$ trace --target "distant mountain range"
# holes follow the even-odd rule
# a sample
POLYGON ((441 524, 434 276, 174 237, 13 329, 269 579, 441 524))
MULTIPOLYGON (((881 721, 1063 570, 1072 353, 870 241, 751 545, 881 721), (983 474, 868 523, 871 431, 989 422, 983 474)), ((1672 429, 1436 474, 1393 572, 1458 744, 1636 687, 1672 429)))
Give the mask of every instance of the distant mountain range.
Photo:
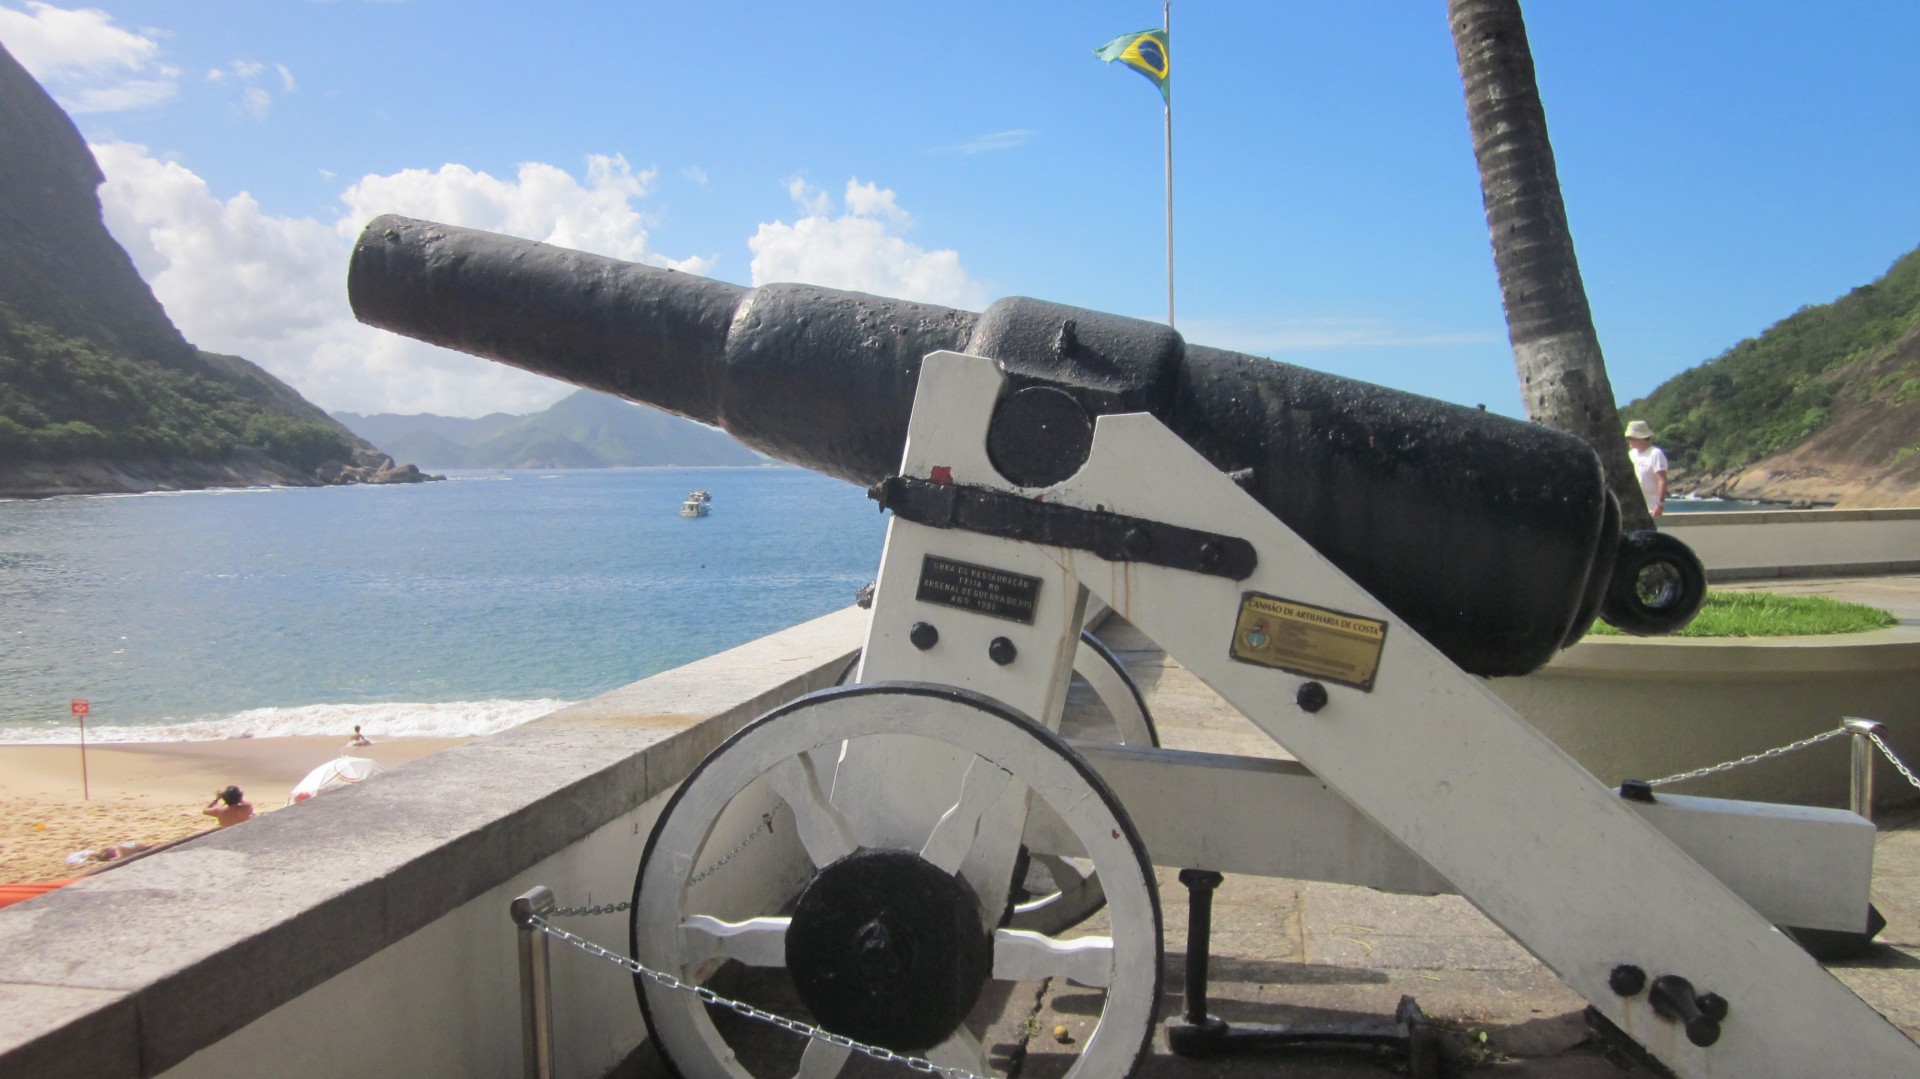
POLYGON ((397 459, 416 461, 424 468, 565 468, 758 465, 768 460, 721 432, 687 419, 633 404, 606 394, 581 389, 543 412, 522 416, 494 413, 475 419, 427 415, 332 413, 334 420, 397 459))

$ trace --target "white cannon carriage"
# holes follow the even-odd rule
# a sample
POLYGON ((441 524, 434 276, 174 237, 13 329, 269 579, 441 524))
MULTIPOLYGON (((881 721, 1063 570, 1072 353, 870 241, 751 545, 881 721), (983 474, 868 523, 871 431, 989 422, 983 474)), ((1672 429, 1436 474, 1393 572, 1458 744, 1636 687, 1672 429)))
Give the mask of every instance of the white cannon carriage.
MULTIPOLYGON (((1461 893, 1679 1076, 1887 1076, 1920 1074, 1920 1049, 1835 980, 1776 926, 1866 934, 1873 825, 1849 812, 1664 795, 1642 803, 1605 787, 1147 414, 1100 416, 1085 465, 1044 490, 1005 481, 984 448, 1005 375, 990 359, 939 352, 923 362, 904 461, 879 496, 894 508, 856 685, 814 693, 758 719, 701 762, 663 812, 639 866, 631 925, 635 960, 693 985, 729 967, 784 968, 813 1022, 828 1031, 771 1074, 837 1076, 864 1044, 977 1076, 998 1074, 970 1018, 995 983, 1057 977, 1102 995, 1097 1021, 1069 1076, 1126 1076, 1153 1039, 1161 990, 1161 918, 1153 865, 1353 883, 1396 891, 1461 893), (1124 616, 1295 756, 1298 765, 1133 745, 1071 744, 1056 736, 1089 596, 1124 616), (1021 928, 1010 915, 1022 868, 1035 859, 1093 868, 1109 929, 1021 928), (700 874, 771 808, 792 825, 787 856, 762 855, 754 888, 700 874)), ((688 1077, 752 1076, 702 997, 638 977, 647 1022, 666 1057, 688 1077)))

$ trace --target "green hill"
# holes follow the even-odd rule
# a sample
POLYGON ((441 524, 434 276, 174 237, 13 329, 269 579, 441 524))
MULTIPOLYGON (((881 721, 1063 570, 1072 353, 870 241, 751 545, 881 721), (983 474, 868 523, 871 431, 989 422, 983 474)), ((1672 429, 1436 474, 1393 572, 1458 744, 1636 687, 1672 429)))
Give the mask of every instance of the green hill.
POLYGON ((275 483, 392 482, 420 478, 416 470, 398 468, 285 384, 243 359, 200 351, 183 338, 104 225, 96 189, 105 179, 72 121, 5 49, 0 47, 0 287, 0 497, 275 483))
POLYGON ((1911 505, 1920 493, 1920 248, 1898 259, 1884 276, 1824 305, 1806 307, 1709 362, 1680 374, 1621 410, 1623 417, 1648 419, 1673 464, 1679 489, 1767 500, 1862 505, 1911 505))

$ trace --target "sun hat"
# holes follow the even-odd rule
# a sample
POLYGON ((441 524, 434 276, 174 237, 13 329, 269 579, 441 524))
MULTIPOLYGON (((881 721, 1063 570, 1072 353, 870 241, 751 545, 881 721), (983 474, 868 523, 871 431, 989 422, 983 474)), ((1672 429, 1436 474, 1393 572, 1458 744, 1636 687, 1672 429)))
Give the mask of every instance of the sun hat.
POLYGON ((1651 440, 1654 436, 1651 428, 1647 421, 1637 419, 1630 422, 1625 431, 1625 437, 1631 439, 1647 439, 1651 440))

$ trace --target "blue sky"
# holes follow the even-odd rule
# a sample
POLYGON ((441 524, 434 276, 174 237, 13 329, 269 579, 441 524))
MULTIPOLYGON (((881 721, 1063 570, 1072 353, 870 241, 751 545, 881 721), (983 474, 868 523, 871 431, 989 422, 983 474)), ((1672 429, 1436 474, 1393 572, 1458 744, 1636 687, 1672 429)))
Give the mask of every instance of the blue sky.
MULTIPOLYGON (((1147 80, 1092 55, 1114 35, 1159 24, 1158 3, 792 3, 110 2, 84 8, 0 0, 0 40, 67 106, 104 165, 107 220, 191 340, 257 360, 326 408, 475 414, 536 409, 568 391, 521 373, 378 336, 347 321, 342 278, 347 243, 370 214, 391 210, 530 236, 747 283, 795 279, 972 307, 1018 293, 1155 320, 1165 316, 1161 100, 1147 80)), ((1920 238, 1920 80, 1912 76, 1920 3, 1618 0, 1597 4, 1534 1, 1526 14, 1576 244, 1613 381, 1622 404, 1791 313, 1876 277, 1920 238)), ((1178 326, 1189 338, 1514 415, 1521 411, 1442 0, 1255 3, 1186 1, 1173 8, 1178 326)))

